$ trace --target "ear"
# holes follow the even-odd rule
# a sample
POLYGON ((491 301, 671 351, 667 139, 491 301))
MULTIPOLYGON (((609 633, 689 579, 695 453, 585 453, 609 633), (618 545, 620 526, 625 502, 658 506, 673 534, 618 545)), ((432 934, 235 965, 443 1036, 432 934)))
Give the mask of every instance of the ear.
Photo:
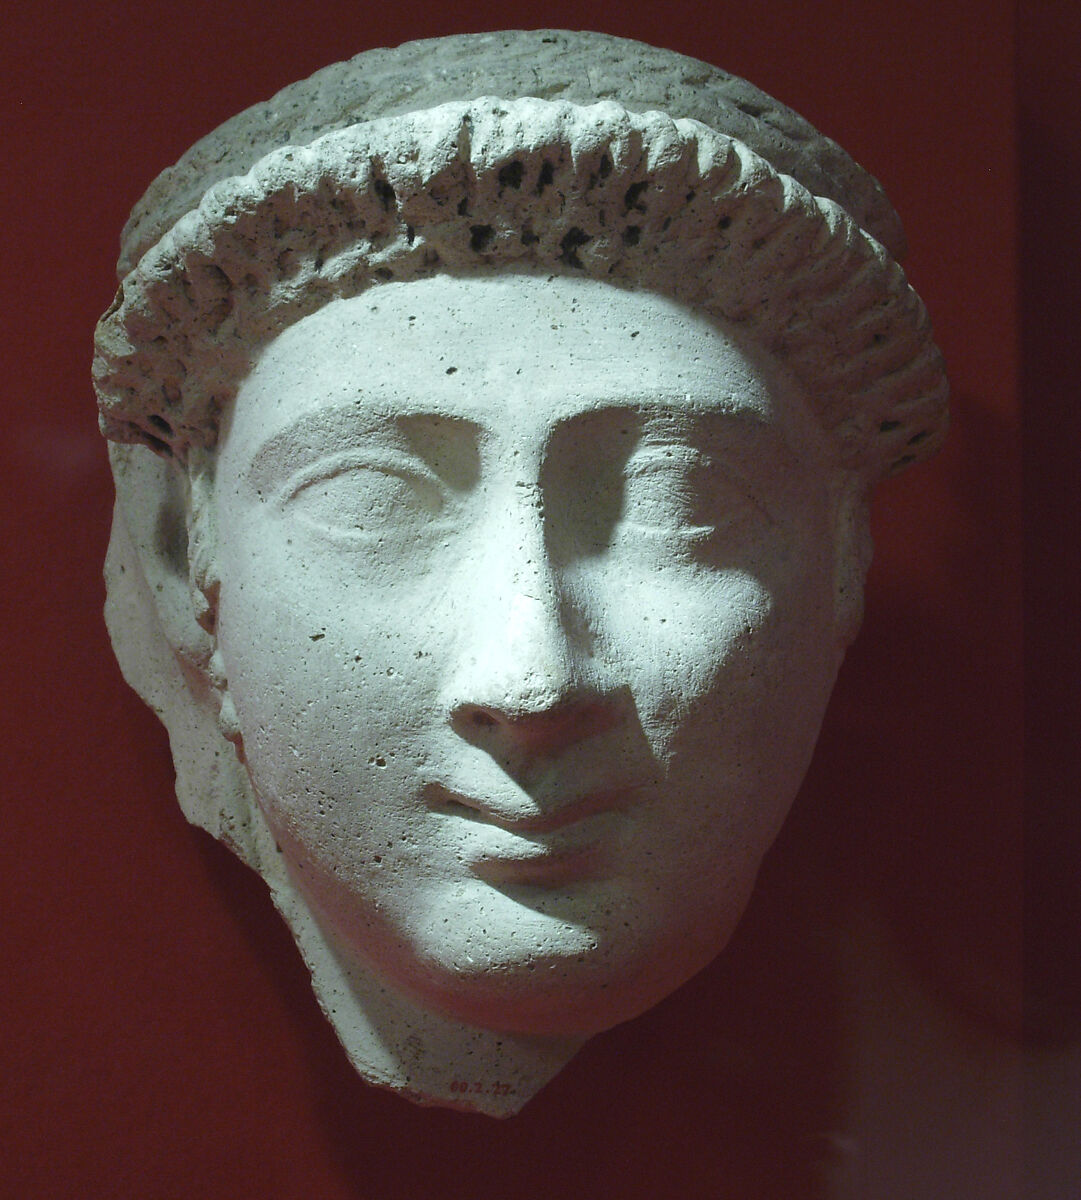
POLYGON ((834 597, 835 625, 839 645, 842 651, 855 639, 863 619, 865 583, 873 552, 873 543, 870 530, 869 488, 864 479, 853 472, 842 472, 835 483, 833 511, 834 529, 834 597))
MULTIPOLYGON (((177 796, 187 819, 227 843, 243 859, 258 868, 260 822, 253 823, 253 800, 246 768, 222 729, 234 735, 235 720, 214 637, 216 592, 212 584, 212 530, 203 528, 189 541, 189 518, 193 508, 192 486, 187 469, 142 447, 113 445, 109 449, 118 498, 105 570, 107 593, 105 614, 114 649, 126 680, 158 715, 168 730, 175 767, 177 796)), ((199 478, 197 487, 208 487, 206 477, 199 478)))

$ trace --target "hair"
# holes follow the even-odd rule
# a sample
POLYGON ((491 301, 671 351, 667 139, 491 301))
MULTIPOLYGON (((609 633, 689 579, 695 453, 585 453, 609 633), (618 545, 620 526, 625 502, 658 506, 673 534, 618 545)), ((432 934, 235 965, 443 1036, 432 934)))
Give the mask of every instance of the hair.
POLYGON ((369 50, 323 68, 231 118, 190 147, 176 163, 161 173, 134 207, 122 235, 117 277, 121 279, 184 213, 196 207, 212 183, 245 173, 259 159, 282 146, 304 146, 330 132, 363 122, 484 96, 517 97, 533 95, 585 105, 612 99, 634 112, 662 111, 675 118, 690 118, 733 136, 769 162, 778 171, 796 178, 813 193, 836 201, 899 261, 904 260, 905 242, 902 226, 881 185, 840 147, 796 113, 749 82, 702 61, 663 48, 595 32, 545 29, 459 34, 369 50))
POLYGON ((816 196, 735 138, 693 120, 634 113, 611 101, 585 106, 562 101, 482 99, 439 106, 335 130, 306 146, 289 146, 267 153, 247 174, 218 180, 135 264, 98 327, 94 370, 103 432, 117 442, 140 443, 180 460, 215 443, 220 417, 261 349, 287 326, 335 299, 381 285, 444 273, 543 271, 586 275, 619 286, 655 290, 740 327, 795 375, 825 430, 835 439, 839 461, 871 482, 933 453, 945 434, 947 385, 924 307, 887 251, 833 200, 816 196))

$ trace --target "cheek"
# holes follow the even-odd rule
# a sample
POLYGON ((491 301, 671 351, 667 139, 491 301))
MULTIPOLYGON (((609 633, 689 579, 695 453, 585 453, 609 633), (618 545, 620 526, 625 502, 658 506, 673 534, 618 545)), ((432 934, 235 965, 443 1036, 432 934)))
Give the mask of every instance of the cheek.
POLYGON ((655 877, 674 905, 701 915, 703 897, 711 897, 718 916, 740 910, 762 856, 778 832, 808 766, 839 660, 831 625, 832 578, 828 550, 819 538, 777 543, 736 569, 684 568, 638 575, 639 583, 611 578, 622 600, 607 607, 618 619, 609 623, 603 652, 622 672, 633 693, 639 722, 664 779, 650 823, 649 853, 638 866, 644 879, 655 877), (676 894, 670 888, 672 871, 685 881, 676 894))
MULTIPOLYGON (((749 616, 726 650, 722 670, 715 676, 712 723, 716 743, 728 748, 727 768, 746 776, 740 785, 763 811, 786 812, 809 764, 836 675, 840 657, 833 623, 831 558, 819 539, 799 543, 797 550, 762 565, 755 576, 757 595, 763 600, 749 616)), ((771 839, 780 817, 770 820, 771 839)))
POLYGON ((639 717, 659 758, 664 759, 674 738, 702 716, 724 705, 725 694, 743 690, 749 649, 769 622, 772 604, 768 591, 752 576, 740 572, 702 573, 670 572, 635 591, 633 603, 622 603, 609 627, 606 653, 619 663, 635 698, 639 717))
POLYGON ((373 807, 356 801, 399 792, 417 754, 415 730, 426 721, 438 690, 432 678, 433 648, 423 639, 417 613, 430 599, 421 588, 388 602, 384 591, 358 580, 347 561, 328 562, 306 557, 275 537, 275 526, 246 528, 225 529, 220 554, 223 579, 219 603, 218 638, 231 696, 238 715, 248 767, 263 805, 282 820, 320 822, 348 835, 373 807), (258 544, 259 554, 246 551, 258 544))
POLYGON ((612 562, 579 576, 572 585, 576 605, 588 613, 587 622, 597 633, 594 650, 609 675, 629 685, 655 752, 662 759, 677 734, 685 740, 696 729, 707 739, 719 736, 710 726, 723 726, 723 741, 783 718, 800 723, 805 712, 823 706, 838 660, 831 625, 832 578, 829 551, 820 536, 779 537, 727 567, 671 561, 660 566, 612 562))

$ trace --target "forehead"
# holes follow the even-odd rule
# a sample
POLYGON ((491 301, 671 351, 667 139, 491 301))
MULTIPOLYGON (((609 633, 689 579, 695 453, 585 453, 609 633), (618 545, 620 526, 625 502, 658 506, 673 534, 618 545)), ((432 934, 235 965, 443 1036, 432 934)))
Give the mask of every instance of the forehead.
POLYGON ((336 300, 286 330, 267 346, 238 392, 228 436, 248 444, 270 438, 308 416, 339 408, 376 419, 401 413, 426 413, 468 420, 484 428, 518 432, 525 438, 596 407, 660 407, 730 416, 742 423, 767 428, 804 453, 822 438, 790 376, 730 328, 724 328, 705 315, 657 293, 620 288, 584 277, 505 274, 467 277, 442 276, 377 286, 356 297, 336 300))

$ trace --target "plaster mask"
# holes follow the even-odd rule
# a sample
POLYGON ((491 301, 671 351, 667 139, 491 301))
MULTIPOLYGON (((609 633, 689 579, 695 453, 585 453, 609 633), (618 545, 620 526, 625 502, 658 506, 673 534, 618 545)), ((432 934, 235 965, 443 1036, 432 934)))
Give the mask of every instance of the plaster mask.
POLYGON ((809 757, 835 670, 833 507, 820 442, 797 394, 774 384, 718 327, 665 299, 584 279, 516 277, 418 280, 331 304, 282 333, 240 388, 217 461, 219 645, 255 791, 297 883, 341 950, 367 960, 419 1000, 471 1024, 531 1033, 592 1033, 643 1010, 712 958, 729 935, 809 757))
MULTIPOLYGON (((531 100, 458 102, 328 134, 307 150, 272 151, 249 175, 219 183, 136 263, 99 332, 98 388, 119 491, 110 566, 110 626, 124 670, 170 726, 182 804, 263 874, 311 969, 317 995, 360 1073, 415 1099, 500 1114, 516 1111, 591 1035, 644 1011, 711 960, 729 938, 808 764, 837 668, 856 626, 867 553, 866 496, 876 476, 929 451, 941 435, 944 387, 922 309, 877 240, 738 142, 695 120, 531 100)), ((559 36, 668 67, 687 60, 593 35, 559 36)), ((167 224, 162 197, 139 220, 167 224)))

